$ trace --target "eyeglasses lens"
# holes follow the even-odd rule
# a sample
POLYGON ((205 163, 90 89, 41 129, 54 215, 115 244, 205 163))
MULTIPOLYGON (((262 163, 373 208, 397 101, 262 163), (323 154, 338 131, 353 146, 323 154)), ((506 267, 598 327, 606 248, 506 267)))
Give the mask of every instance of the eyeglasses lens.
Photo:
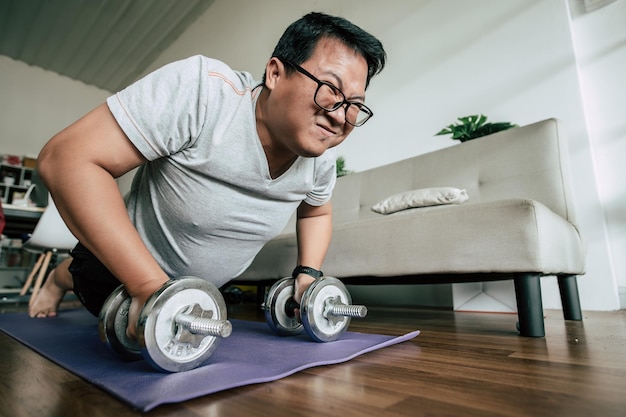
MULTIPOLYGON (((328 84, 323 83, 319 85, 314 98, 316 104, 325 110, 331 112, 337 110, 346 102, 345 97, 341 91, 328 84)), ((349 104, 346 111, 346 119, 351 125, 359 126, 366 122, 372 114, 357 103, 347 103, 349 104)))

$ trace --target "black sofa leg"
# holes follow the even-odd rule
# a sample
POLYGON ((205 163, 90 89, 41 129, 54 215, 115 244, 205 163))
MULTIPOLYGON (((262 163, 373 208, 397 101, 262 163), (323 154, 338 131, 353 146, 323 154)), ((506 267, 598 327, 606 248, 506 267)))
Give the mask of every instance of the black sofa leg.
POLYGON ((582 315, 579 298, 579 295, 576 277, 575 275, 563 275, 558 277, 557 276, 564 317, 565 320, 571 320, 582 321, 582 315))
POLYGON ((532 273, 520 273, 514 275, 514 282, 518 311, 519 327, 520 335, 528 337, 544 337, 545 335, 542 300, 540 284, 540 274, 532 273))

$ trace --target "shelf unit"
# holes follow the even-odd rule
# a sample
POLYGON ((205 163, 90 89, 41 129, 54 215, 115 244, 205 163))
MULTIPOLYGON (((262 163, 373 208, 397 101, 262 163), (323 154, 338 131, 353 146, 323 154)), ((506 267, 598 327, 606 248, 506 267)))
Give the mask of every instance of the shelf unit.
POLYGON ((33 168, 30 168, 22 166, 0 163, 0 197, 3 204, 11 204, 13 200, 23 197, 31 184, 33 172, 33 168))

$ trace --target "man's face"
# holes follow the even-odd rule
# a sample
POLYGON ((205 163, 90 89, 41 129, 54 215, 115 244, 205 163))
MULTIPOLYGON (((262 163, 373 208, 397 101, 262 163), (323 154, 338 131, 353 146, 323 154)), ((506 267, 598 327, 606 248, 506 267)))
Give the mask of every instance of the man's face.
MULTIPOLYGON (((319 107, 313 99, 318 85, 315 81, 299 72, 294 72, 288 75, 284 72, 288 65, 274 58, 267 67, 274 65, 275 72, 269 74, 276 77, 267 83, 271 90, 270 98, 271 104, 268 108, 266 124, 273 144, 289 149, 291 153, 305 157, 319 156, 328 149, 341 143, 355 127, 345 122, 345 105, 334 112, 328 112, 319 107)), ((365 98, 365 87, 368 69, 366 61, 362 56, 335 39, 322 37, 309 59, 300 66, 321 81, 329 83, 341 90, 348 101, 363 103, 365 98)))

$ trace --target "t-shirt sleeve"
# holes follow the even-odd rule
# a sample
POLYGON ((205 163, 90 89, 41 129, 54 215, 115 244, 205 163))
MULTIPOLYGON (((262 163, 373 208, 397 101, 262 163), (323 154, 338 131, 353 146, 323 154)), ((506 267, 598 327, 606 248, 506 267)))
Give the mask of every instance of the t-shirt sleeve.
POLYGON ((328 150, 320 157, 316 158, 315 175, 315 183, 313 188, 307 195, 304 201, 308 204, 314 206, 320 206, 330 201, 336 181, 336 169, 335 154, 333 150, 328 150))
POLYGON ((120 126, 133 144, 148 161, 176 153, 192 145, 197 138, 202 129, 207 109, 207 94, 206 77, 203 77, 205 61, 199 55, 169 64, 155 71, 107 99, 107 105, 120 126))

